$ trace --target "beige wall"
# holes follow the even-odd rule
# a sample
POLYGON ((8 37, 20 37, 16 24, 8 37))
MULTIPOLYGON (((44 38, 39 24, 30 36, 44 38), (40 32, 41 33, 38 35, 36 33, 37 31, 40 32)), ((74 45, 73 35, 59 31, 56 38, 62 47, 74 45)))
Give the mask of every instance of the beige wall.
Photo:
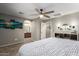
MULTIPOLYGON (((20 43, 24 41, 24 33, 23 29, 0 29, 0 47, 3 46, 7 46, 7 45, 20 43)), ((23 22, 23 20, 18 18, 15 18, 10 16, 4 15, 5 16, 4 19, 9 20, 7 19, 12 19, 13 18, 22 22, 23 22)))
POLYGON ((0 29, 0 45, 4 45, 11 44, 15 43, 15 44, 19 42, 23 42, 24 38, 24 34, 22 29, 17 29, 13 30, 9 29, 0 29))

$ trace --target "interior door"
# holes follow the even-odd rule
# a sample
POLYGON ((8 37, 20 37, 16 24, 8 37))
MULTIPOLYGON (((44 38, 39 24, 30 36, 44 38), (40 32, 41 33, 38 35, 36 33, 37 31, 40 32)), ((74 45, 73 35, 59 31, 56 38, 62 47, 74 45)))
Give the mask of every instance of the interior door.
POLYGON ((45 21, 47 22, 41 22, 41 39, 48 38, 51 36, 51 32, 50 34, 51 31, 51 27, 50 29, 51 25, 50 27, 50 21, 45 21))

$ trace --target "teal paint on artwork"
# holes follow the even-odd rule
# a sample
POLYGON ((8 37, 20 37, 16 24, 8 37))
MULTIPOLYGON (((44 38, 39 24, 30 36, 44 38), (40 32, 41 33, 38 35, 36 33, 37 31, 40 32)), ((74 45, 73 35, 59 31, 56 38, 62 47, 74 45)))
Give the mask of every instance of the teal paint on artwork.
POLYGON ((2 19, 0 19, 0 28, 12 29, 16 29, 17 28, 22 29, 23 27, 23 23, 19 22, 20 21, 11 20, 8 25, 7 23, 6 25, 6 21, 2 19))

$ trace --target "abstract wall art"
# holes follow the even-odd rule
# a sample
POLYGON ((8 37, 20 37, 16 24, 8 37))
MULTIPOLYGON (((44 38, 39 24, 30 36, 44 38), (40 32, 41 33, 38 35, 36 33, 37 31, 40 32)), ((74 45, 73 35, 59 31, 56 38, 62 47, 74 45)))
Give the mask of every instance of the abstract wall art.
POLYGON ((12 19, 8 21, 4 20, 5 19, 0 19, 0 28, 11 29, 18 29, 16 28, 22 29, 23 25, 23 23, 18 21, 14 19, 12 19))

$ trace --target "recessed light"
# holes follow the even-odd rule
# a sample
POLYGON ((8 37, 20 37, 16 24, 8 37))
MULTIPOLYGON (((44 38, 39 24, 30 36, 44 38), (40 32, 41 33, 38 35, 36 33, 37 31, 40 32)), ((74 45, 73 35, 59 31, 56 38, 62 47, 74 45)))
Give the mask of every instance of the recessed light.
POLYGON ((23 12, 19 12, 19 14, 25 14, 23 12))

